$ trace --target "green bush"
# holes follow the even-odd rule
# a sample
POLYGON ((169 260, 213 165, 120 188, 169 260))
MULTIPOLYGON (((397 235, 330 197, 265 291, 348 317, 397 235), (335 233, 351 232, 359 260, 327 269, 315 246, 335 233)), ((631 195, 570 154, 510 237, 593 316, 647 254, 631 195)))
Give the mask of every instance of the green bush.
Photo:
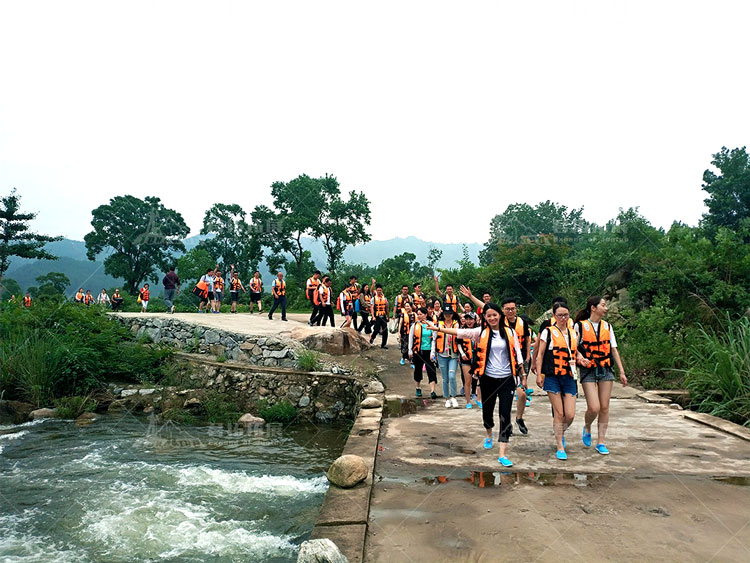
POLYGON ((237 423, 238 419, 243 413, 238 404, 227 397, 216 392, 209 392, 201 402, 205 410, 207 421, 211 423, 220 423, 228 425, 237 423))
POLYGON ((311 372, 320 370, 322 365, 318 353, 314 351, 310 350, 306 350, 298 356, 297 364, 300 369, 311 372))
POLYGON ((269 405, 268 400, 262 399, 255 404, 258 411, 258 415, 268 422, 289 423, 293 421, 297 418, 297 410, 292 404, 285 400, 283 400, 273 405, 269 405))
POLYGON ((733 322, 727 315, 724 332, 711 329, 700 329, 700 337, 689 349, 689 360, 691 367, 686 370, 685 384, 690 393, 690 406, 701 412, 705 412, 750 427, 750 320, 745 317, 733 322))
POLYGON ((0 371, 1 392, 9 399, 15 398, 27 401, 37 406, 49 404, 59 383, 64 363, 63 352, 57 342, 34 331, 25 338, 20 334, 5 338, 0 346, 0 360, 2 367, 0 371))
POLYGON ((99 403, 88 396, 84 397, 80 396, 72 396, 57 399, 53 402, 57 411, 57 417, 65 419, 74 419, 86 412, 93 412, 99 403))

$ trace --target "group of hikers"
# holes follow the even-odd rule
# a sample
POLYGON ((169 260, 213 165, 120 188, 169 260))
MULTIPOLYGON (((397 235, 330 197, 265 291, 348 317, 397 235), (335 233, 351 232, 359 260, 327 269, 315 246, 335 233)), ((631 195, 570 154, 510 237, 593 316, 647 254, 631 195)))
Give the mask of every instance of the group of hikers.
MULTIPOLYGON (((610 454, 605 442, 609 418, 609 405, 615 376, 613 368, 617 367, 621 384, 628 384, 612 326, 603 319, 607 312, 606 300, 600 296, 592 296, 574 318, 565 297, 555 297, 552 303, 552 317, 542 322, 537 333, 532 328, 530 318, 519 315, 515 298, 506 298, 496 305, 488 291, 479 299, 464 285, 458 290, 467 299, 463 304, 450 283, 442 292, 435 277, 436 297, 425 297, 418 282, 411 293, 408 285, 404 285, 391 306, 380 283, 360 288, 353 275, 348 286, 340 293, 338 307, 344 317, 343 325, 370 334, 370 344, 381 334, 380 348, 387 349, 388 332, 398 333, 401 354, 400 365, 410 364, 416 386, 415 397, 423 397, 422 383, 426 374, 430 399, 437 399, 437 370, 442 374, 442 393, 446 408, 459 408, 458 396, 465 398, 465 408, 481 407, 485 435, 484 448, 493 449, 494 410, 497 403, 499 415, 499 463, 506 467, 513 466, 506 452, 514 423, 522 435, 529 432, 522 416, 534 390, 528 386, 528 379, 533 373, 537 387, 545 391, 551 405, 557 459, 566 460, 565 433, 573 423, 579 382, 585 395, 587 406, 581 436, 583 446, 592 447, 592 424, 597 420, 597 453, 610 454), (518 399, 515 417, 511 415, 514 397, 518 399), (457 373, 462 383, 459 391, 457 373)), ((320 325, 333 318, 329 277, 316 272, 307 282, 307 294, 314 308, 308 324, 320 325)))

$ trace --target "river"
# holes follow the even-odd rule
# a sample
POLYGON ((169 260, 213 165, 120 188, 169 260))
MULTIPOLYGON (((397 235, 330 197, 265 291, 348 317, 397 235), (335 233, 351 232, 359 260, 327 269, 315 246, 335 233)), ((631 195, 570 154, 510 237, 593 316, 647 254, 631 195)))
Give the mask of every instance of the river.
POLYGON ((258 431, 234 432, 218 426, 159 425, 153 417, 105 417, 88 426, 77 426, 74 422, 52 419, 11 426, 0 426, 0 561, 116 562, 121 561, 267 561, 280 562, 295 561, 299 546, 309 536, 328 485, 324 474, 329 464, 342 452, 347 432, 338 428, 297 425, 285 429, 277 424, 258 431))

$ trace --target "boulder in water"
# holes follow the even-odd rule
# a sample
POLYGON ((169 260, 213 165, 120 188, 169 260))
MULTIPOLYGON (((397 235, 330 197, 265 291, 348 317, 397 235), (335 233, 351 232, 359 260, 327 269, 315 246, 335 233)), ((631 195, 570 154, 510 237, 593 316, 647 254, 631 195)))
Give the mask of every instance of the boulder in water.
POLYGON ((265 425, 265 421, 262 417, 257 417, 249 413, 245 413, 239 418, 238 423, 241 426, 248 428, 255 427, 259 427, 265 425))
POLYGON ((300 547, 297 563, 348 563, 348 559, 344 556, 334 542, 330 539, 324 538, 305 541, 300 547))
POLYGON ((97 420, 100 416, 92 412, 84 412, 79 416, 75 419, 76 424, 81 425, 90 424, 97 420))
POLYGON ((35 420, 45 418, 54 418, 57 416, 56 409, 46 408, 42 408, 31 411, 29 415, 30 420, 35 420))
POLYGON ((29 418, 30 413, 34 410, 34 406, 29 403, 19 401, 7 400, 0 400, 0 424, 18 424, 26 422, 29 418))
POLYGON ((364 460, 360 456, 352 455, 343 455, 336 459, 330 467, 327 473, 327 477, 330 482, 342 488, 349 488, 353 487, 367 478, 368 470, 364 460))

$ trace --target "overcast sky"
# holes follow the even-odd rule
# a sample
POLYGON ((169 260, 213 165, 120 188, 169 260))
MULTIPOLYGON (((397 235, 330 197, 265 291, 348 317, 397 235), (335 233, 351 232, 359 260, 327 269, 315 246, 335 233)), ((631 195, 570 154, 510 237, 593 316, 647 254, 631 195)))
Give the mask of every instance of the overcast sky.
POLYGON ((337 175, 343 190, 363 190, 372 202, 372 238, 413 235, 438 242, 486 242, 491 218, 514 202, 558 201, 570 207, 584 206, 586 219, 601 223, 634 205, 654 224, 667 227, 674 219, 696 225, 703 211, 702 174, 719 148, 748 145, 750 134, 747 2, 689 1, 413 2, 288 2, 77 2, 49 2, 8 1, 0 4, 0 194, 18 188, 25 209, 40 212, 34 227, 44 233, 79 239, 90 229, 90 210, 117 195, 155 195, 182 214, 195 235, 200 229, 204 211, 214 202, 239 203, 249 212, 258 203, 271 203, 269 184, 301 175, 337 175))

